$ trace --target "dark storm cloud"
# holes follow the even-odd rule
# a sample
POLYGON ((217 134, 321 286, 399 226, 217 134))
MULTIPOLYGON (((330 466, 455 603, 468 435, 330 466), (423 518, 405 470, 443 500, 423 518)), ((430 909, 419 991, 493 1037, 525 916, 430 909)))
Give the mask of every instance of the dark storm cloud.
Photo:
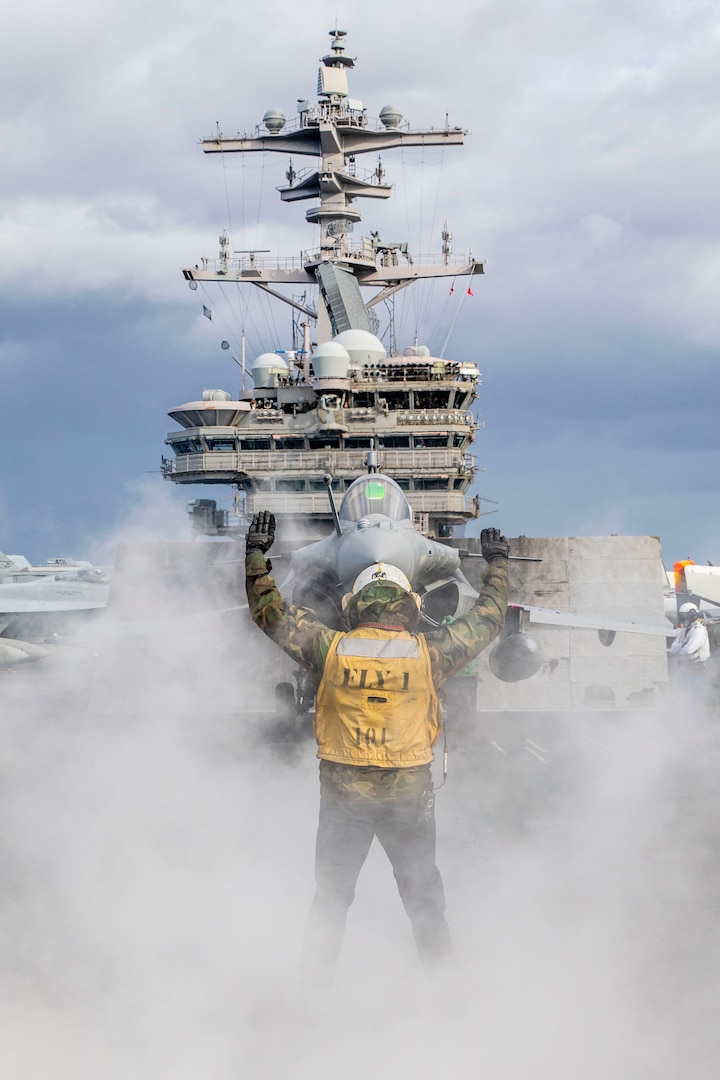
MULTIPOLYGON (((0 520, 4 537, 1 546, 41 561, 53 554, 84 557, 82 547, 129 512, 137 496, 136 484, 153 479, 159 484, 164 435, 173 425, 165 415, 183 386, 188 390, 206 377, 213 364, 200 365, 195 352, 186 347, 191 312, 180 304, 163 306, 119 297, 114 293, 99 293, 91 302, 59 301, 0 306, 0 368, 3 374, 4 402, 0 455, 4 463, 0 520)), ((217 369, 223 367, 218 348, 217 369)))

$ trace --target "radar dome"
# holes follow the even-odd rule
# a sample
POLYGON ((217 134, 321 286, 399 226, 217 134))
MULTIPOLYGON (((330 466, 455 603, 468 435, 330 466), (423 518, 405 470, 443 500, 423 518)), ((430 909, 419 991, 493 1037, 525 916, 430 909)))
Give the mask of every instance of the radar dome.
POLYGON ((270 109, 263 115, 263 122, 267 130, 272 133, 279 133, 285 125, 286 119, 283 113, 280 110, 270 109))
POLYGON ((285 359, 280 355, 273 353, 263 353, 255 359, 250 372, 256 388, 265 387, 271 387, 277 385, 277 376, 284 377, 288 375, 289 369, 285 359))
POLYGON ((368 331, 357 329, 349 329, 339 334, 333 339, 333 343, 342 345, 347 351, 354 366, 376 363, 386 358, 387 353, 380 340, 368 331))
POLYGON ((204 389, 202 395, 202 401, 228 401, 232 400, 230 393, 221 389, 204 389))
POLYGON ((402 113, 399 108, 393 105, 385 105, 380 112, 379 117, 386 129, 396 129, 399 125, 402 119, 402 113))
POLYGON ((337 378, 343 379, 348 377, 348 371, 351 359, 348 351, 337 339, 319 344, 312 356, 313 369, 315 377, 320 379, 337 378))

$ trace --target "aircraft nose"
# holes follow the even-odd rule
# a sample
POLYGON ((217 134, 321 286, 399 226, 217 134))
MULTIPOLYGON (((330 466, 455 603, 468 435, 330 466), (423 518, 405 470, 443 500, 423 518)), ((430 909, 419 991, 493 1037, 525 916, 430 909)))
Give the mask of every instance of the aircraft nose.
POLYGON ((415 570, 415 555, 404 537, 395 529, 379 527, 364 527, 345 535, 340 542, 337 563, 338 576, 344 588, 350 588, 358 575, 368 566, 377 562, 387 562, 401 569, 412 583, 415 570))

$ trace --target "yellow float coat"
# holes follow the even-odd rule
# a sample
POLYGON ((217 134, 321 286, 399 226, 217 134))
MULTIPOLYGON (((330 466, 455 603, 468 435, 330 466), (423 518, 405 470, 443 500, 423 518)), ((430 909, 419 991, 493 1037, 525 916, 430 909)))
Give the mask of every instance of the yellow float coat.
POLYGON ((317 695, 314 726, 319 758, 346 764, 394 768, 411 767, 433 761, 432 748, 442 728, 440 703, 433 683, 430 656, 423 636, 364 625, 348 633, 338 633, 331 643, 317 695))

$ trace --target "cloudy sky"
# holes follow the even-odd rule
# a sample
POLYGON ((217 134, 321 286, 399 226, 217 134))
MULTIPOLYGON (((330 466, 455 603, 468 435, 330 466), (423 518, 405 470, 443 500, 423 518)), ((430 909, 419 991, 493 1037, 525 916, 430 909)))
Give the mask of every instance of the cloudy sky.
MULTIPOLYGON (((348 52, 358 58, 350 89, 375 117, 384 104, 397 104, 414 126, 460 123, 471 131, 465 149, 387 155, 386 167, 398 193, 388 206, 362 205, 364 231, 380 226, 384 239, 409 239, 414 251, 439 251, 442 220, 449 217, 456 250, 487 260, 487 273, 457 312, 436 293, 430 326, 422 326, 416 306, 398 304, 404 332, 442 341, 438 312, 456 323, 447 354, 477 360, 483 373, 478 491, 500 504, 490 523, 531 536, 619 533, 661 535, 666 564, 685 556, 720 562, 718 511, 720 280, 720 15, 711 0, 425 0, 348 2, 215 0, 210 6, 187 2, 28 0, 5 15, 0 68, 3 101, 0 200, 0 370, 2 381, 0 548, 42 561, 53 555, 96 556, 114 539, 142 534, 186 539, 185 500, 218 492, 169 486, 158 473, 171 406, 196 398, 205 386, 238 390, 239 372, 219 343, 237 330, 219 294, 212 296, 213 322, 202 317, 202 294, 189 292, 179 269, 217 251, 217 235, 226 227, 234 248, 260 247, 291 254, 313 244, 302 205, 282 207, 274 187, 284 181, 285 158, 223 162, 203 155, 197 144, 219 122, 225 134, 255 126, 269 106, 293 116, 297 98, 315 96, 316 67, 335 22, 348 32, 348 52)), ((260 313, 246 315, 250 351, 286 345, 291 324, 283 312, 264 325, 260 313)))

